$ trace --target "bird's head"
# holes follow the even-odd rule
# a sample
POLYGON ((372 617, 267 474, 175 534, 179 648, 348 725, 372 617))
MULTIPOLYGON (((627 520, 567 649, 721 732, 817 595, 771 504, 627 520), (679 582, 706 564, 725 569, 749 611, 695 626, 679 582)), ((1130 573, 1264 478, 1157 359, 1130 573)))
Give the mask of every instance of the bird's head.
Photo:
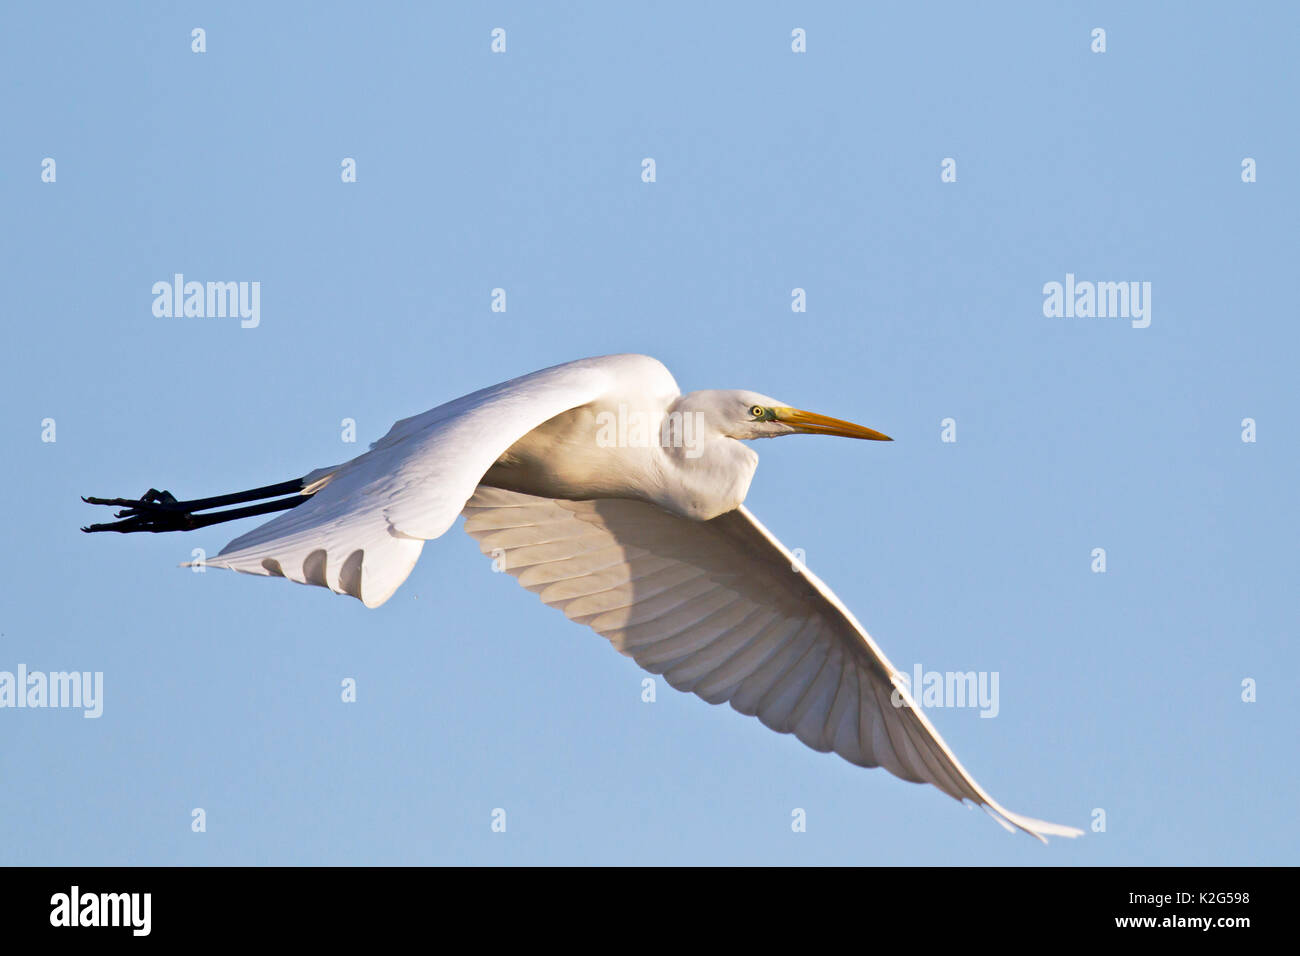
POLYGON ((683 411, 702 414, 706 427, 723 436, 740 440, 774 437, 796 433, 829 435, 877 441, 893 441, 890 437, 872 429, 846 421, 794 408, 768 396, 745 390, 708 390, 689 393, 680 404, 683 411))

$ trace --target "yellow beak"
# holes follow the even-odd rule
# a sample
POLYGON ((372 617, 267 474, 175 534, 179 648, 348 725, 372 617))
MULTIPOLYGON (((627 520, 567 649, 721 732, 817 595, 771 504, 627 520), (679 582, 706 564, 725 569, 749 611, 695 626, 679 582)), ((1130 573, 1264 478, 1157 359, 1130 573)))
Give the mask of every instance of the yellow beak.
POLYGON ((890 437, 873 429, 845 421, 798 409, 782 407, 774 409, 776 420, 790 426, 803 433, 820 434, 879 441, 893 441, 890 437))

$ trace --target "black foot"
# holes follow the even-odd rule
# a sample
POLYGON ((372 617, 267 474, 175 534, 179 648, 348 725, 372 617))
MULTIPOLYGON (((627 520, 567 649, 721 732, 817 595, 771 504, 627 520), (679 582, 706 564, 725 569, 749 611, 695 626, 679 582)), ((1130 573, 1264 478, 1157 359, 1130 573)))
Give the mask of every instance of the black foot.
POLYGON ((160 491, 151 488, 139 499, 82 497, 83 501, 90 504, 122 507, 113 517, 127 520, 89 525, 81 528, 83 532, 115 531, 124 533, 136 531, 160 532, 192 529, 197 526, 195 517, 190 512, 192 505, 187 502, 180 502, 168 491, 160 491))
POLYGON ((181 502, 169 492, 151 488, 139 499, 83 497, 85 503, 122 508, 113 516, 122 520, 85 526, 81 530, 88 533, 110 531, 125 533, 145 531, 155 533, 192 530, 232 520, 289 509, 301 504, 312 496, 299 494, 304 485, 300 478, 291 481, 239 493, 181 502), (282 495, 290 496, 276 501, 204 515, 193 513, 227 505, 273 497, 282 495))

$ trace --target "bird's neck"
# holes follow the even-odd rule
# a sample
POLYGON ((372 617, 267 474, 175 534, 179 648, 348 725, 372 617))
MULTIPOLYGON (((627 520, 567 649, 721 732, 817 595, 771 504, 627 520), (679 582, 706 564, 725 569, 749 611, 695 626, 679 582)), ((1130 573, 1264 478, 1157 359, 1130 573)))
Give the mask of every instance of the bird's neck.
POLYGON ((665 447, 662 451, 666 466, 665 497, 658 504, 668 510, 694 520, 708 520, 735 509, 745 500, 758 460, 757 453, 740 441, 722 436, 715 436, 699 442, 695 446, 665 447))

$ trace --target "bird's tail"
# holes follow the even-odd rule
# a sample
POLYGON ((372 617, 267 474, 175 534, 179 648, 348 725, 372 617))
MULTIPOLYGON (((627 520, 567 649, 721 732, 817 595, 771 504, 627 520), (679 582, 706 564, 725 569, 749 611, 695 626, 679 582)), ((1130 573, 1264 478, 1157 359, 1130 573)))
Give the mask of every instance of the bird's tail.
POLYGON ((301 584, 324 586, 335 593, 353 596, 372 609, 384 603, 408 577, 420 555, 425 541, 393 531, 380 508, 358 510, 348 496, 356 479, 344 469, 322 469, 305 476, 303 494, 311 496, 302 505, 230 541, 216 556, 191 563, 187 566, 219 567, 256 575, 283 577, 301 584))
POLYGON ((181 566, 219 567, 256 575, 285 577, 298 583, 316 585, 357 598, 370 608, 383 604, 408 576, 422 550, 423 540, 396 531, 390 526, 381 503, 360 510, 348 499, 365 481, 364 472, 344 465, 314 471, 302 478, 237 493, 187 501, 152 489, 139 499, 86 498, 87 503, 120 507, 116 522, 86 526, 85 532, 163 532, 193 530, 228 521, 281 511, 286 512, 229 542, 216 556, 187 563, 181 566), (212 510, 229 505, 239 506, 223 510, 212 510))

